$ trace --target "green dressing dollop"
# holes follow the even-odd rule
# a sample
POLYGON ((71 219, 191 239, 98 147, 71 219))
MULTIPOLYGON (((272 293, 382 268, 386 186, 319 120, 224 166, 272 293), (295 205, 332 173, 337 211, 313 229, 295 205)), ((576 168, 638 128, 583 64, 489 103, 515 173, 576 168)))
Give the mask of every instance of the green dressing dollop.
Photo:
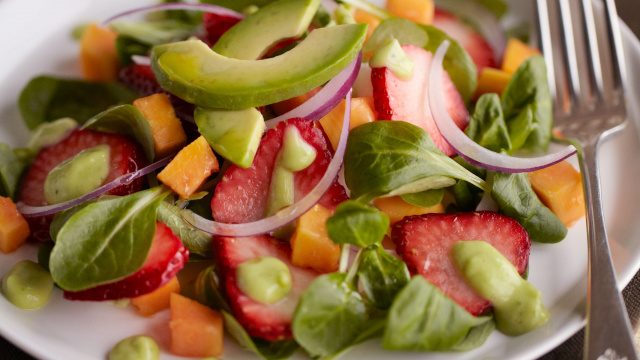
POLYGON ((108 355, 108 360, 158 360, 160 357, 160 353, 158 345, 151 337, 137 335, 139 336, 132 336, 124 339, 117 343, 111 350, 108 355))
POLYGON ((254 300, 266 304, 272 304, 277 302, 287 296, 291 289, 292 285, 292 279, 290 271, 287 265, 277 258, 268 256, 249 260, 241 264, 237 269, 237 276, 239 288, 248 296, 254 300))
POLYGON ((522 278, 514 266, 501 253, 488 243, 483 241, 463 241, 455 244, 452 250, 452 257, 457 267, 469 284, 483 297, 490 301, 493 305, 497 329, 505 334, 513 336, 523 334, 543 325, 548 321, 549 315, 542 301, 540 292, 530 283, 522 278))
POLYGON ((53 289, 54 284, 51 275, 41 266, 29 260, 25 260, 17 263, 2 279, 2 292, 7 299, 13 304, 18 307, 25 310, 36 310, 45 306, 48 302, 53 289))
POLYGON ((109 173, 110 165, 110 149, 108 145, 99 145, 82 151, 73 157, 61 163, 51 170, 45 181, 44 188, 44 193, 46 201, 50 204, 56 204, 76 198, 98 188, 106 179, 109 173))
POLYGON ((372 68, 388 67, 395 75, 404 80, 409 80, 412 76, 414 67, 414 63, 407 55, 401 46, 397 39, 393 38, 385 43, 376 50, 369 63, 372 68))

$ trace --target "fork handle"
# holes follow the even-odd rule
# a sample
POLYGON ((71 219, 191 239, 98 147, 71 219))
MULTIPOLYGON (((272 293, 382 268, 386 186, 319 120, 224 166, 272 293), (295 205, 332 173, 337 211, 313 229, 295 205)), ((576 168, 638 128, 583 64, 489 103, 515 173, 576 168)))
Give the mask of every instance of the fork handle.
POLYGON ((589 144, 585 144, 580 160, 580 164, 587 207, 587 230, 589 263, 588 267, 587 312, 587 320, 584 350, 584 359, 590 360, 607 359, 615 360, 620 359, 638 359, 634 345, 631 327, 626 308, 617 285, 615 272, 611 258, 602 210, 600 183, 598 172, 597 151, 599 143, 597 140, 589 144))

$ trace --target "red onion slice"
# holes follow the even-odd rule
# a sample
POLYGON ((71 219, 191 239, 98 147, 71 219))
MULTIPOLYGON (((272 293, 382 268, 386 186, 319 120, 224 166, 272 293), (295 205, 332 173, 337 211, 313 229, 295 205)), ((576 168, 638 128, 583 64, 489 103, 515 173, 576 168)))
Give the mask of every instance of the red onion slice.
POLYGON ((211 13, 223 16, 235 17, 239 19, 245 18, 242 14, 220 6, 202 3, 181 3, 167 3, 154 5, 150 5, 131 9, 114 15, 103 21, 102 25, 107 25, 115 20, 136 14, 159 11, 170 10, 182 10, 201 11, 207 13, 211 13))
POLYGON ((472 140, 460 129, 455 125, 446 108, 443 96, 442 82, 443 70, 442 63, 450 42, 445 40, 437 50, 431 65, 428 84, 428 92, 429 102, 433 118, 439 130, 445 139, 454 149, 458 154, 470 163, 490 170, 508 173, 528 172, 547 167, 568 158, 576 153, 576 148, 571 145, 564 148, 557 152, 537 157, 520 158, 494 152, 483 147, 472 140))
POLYGON ((326 172, 313 189, 298 202, 288 207, 281 210, 274 215, 254 222, 238 224, 231 224, 212 221, 193 213, 184 214, 184 219, 193 226, 203 231, 213 235, 242 237, 268 233, 273 231, 293 221, 302 215, 315 205, 326 192, 335 180, 342 166, 345 151, 350 119, 351 107, 351 90, 346 93, 346 103, 339 143, 333 157, 328 166, 326 172))
POLYGON ((362 54, 360 53, 356 59, 331 80, 319 91, 313 96, 305 102, 297 107, 279 116, 265 122, 267 129, 274 128, 280 122, 293 118, 303 118, 312 121, 318 120, 330 112, 346 95, 351 89, 358 75, 361 65, 362 54))
POLYGON ((496 16, 481 5, 471 1, 465 0, 437 0, 437 7, 444 9, 471 22, 477 26, 480 32, 490 45, 494 53, 495 57, 499 62, 502 58, 506 45, 506 35, 504 30, 496 16))
POLYGON ((169 156, 147 166, 134 172, 128 173, 121 176, 106 184, 105 184, 90 192, 77 198, 56 204, 43 206, 30 206, 20 202, 17 205, 19 212, 26 217, 37 217, 51 215, 71 208, 96 198, 120 186, 128 184, 138 178, 153 172, 163 167, 169 163, 173 156, 169 156))
POLYGON ((331 15, 334 13, 338 6, 338 4, 333 0, 321 0, 321 2, 326 11, 331 15))

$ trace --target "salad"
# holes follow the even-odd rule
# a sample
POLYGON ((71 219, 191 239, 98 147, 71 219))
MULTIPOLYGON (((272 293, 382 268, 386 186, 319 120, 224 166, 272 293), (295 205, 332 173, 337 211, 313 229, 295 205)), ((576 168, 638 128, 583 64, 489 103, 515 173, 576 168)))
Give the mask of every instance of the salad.
MULTIPOLYGON (((550 152, 551 141, 562 143, 562 134, 553 132, 552 101, 542 57, 515 30, 509 38, 498 20, 507 10, 503 1, 388 0, 384 10, 361 0, 324 1, 316 0, 214 0, 203 3, 172 2, 133 9, 75 29, 79 44, 78 63, 83 79, 36 76, 24 88, 17 103, 26 126, 33 131, 31 141, 17 149, 0 143, 0 251, 8 254, 28 242, 39 245, 38 262, 23 260, 2 276, 2 295, 20 309, 35 310, 45 307, 57 286, 68 301, 108 301, 133 308, 141 317, 169 311, 170 344, 162 344, 178 357, 222 357, 225 336, 264 359, 284 359, 299 350, 315 358, 333 358, 364 341, 377 338, 386 351, 467 351, 482 345, 494 331, 515 337, 543 326, 550 319, 539 291, 527 279, 531 242, 554 243, 564 240, 568 227, 585 215, 580 173, 565 160, 576 152, 572 145, 550 152)), ((159 344, 145 333, 114 343, 109 359, 157 359, 159 344)))

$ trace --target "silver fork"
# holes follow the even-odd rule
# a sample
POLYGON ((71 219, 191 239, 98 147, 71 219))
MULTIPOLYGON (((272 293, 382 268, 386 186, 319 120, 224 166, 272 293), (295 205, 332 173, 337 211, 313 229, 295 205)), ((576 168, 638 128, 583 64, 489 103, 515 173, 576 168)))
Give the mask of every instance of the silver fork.
POLYGON ((624 94, 625 65, 617 13, 614 0, 604 0, 604 21, 596 24, 592 0, 537 0, 538 34, 543 54, 548 65, 550 87, 555 96, 554 114, 557 127, 563 135, 578 142, 583 152, 579 158, 587 207, 588 264, 587 317, 583 359, 637 359, 631 328, 626 309, 620 294, 610 253, 602 210, 597 154, 598 147, 601 141, 624 128, 627 116, 624 94))

